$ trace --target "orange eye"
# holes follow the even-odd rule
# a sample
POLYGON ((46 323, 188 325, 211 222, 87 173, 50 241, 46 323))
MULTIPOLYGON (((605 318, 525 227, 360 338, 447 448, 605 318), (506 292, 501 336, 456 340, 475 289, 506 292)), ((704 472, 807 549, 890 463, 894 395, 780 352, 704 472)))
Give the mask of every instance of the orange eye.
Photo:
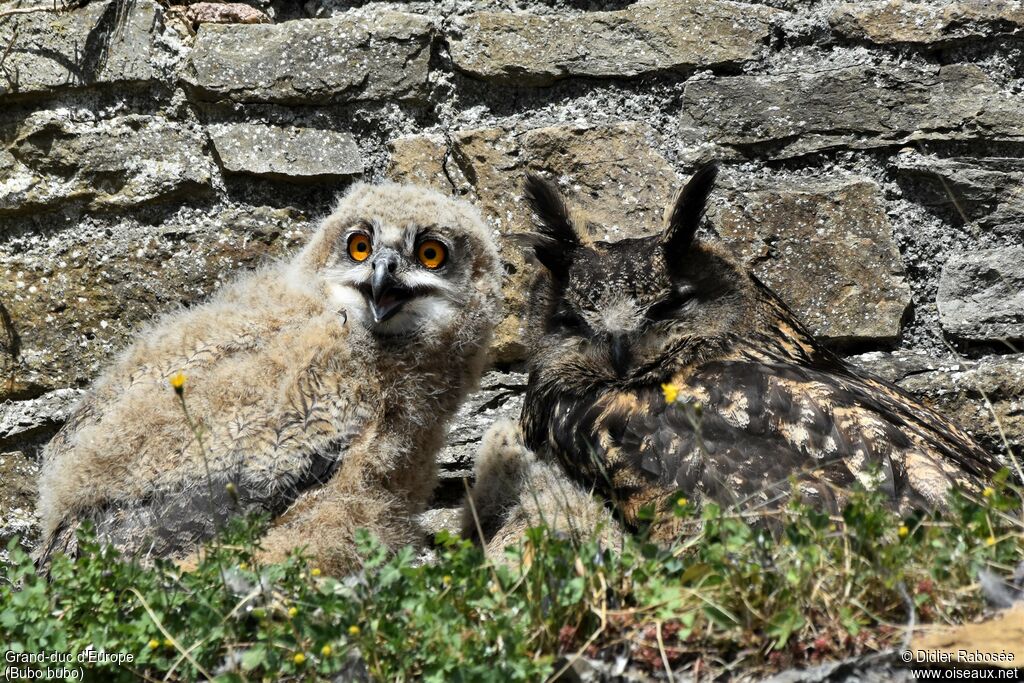
POLYGON ((361 233, 355 233, 349 237, 348 244, 348 254, 354 261, 359 262, 365 261, 370 255, 372 251, 369 237, 361 233))
POLYGON ((436 240, 429 239, 422 242, 417 249, 417 255, 421 264, 429 269, 436 269, 443 265, 446 260, 447 254, 447 249, 442 243, 436 240))

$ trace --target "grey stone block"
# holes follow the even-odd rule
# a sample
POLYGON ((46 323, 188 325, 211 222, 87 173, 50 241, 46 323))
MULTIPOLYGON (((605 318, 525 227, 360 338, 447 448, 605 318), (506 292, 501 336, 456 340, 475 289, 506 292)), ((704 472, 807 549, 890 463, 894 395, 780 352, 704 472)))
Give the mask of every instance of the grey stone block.
POLYGON ((364 169, 362 157, 353 137, 348 133, 307 128, 271 126, 255 123, 236 123, 210 126, 209 132, 216 152, 225 171, 292 180, 318 180, 342 178, 360 175, 364 169))
POLYGON ((947 261, 940 276, 937 300, 940 322, 945 332, 957 338, 978 341, 1017 340, 1024 339, 1024 247, 1004 247, 955 254, 947 261))
POLYGON ((432 24, 422 16, 382 10, 371 16, 289 21, 278 24, 204 24, 199 31, 184 79, 205 99, 226 99, 239 102, 322 103, 365 100, 423 99, 426 89, 433 32, 432 24))
POLYGON ((816 336, 839 346, 869 342, 891 345, 898 339, 905 310, 911 303, 911 292, 878 184, 865 178, 853 178, 831 181, 825 180, 742 191, 724 191, 711 212, 711 221, 727 245, 787 303, 816 336))
POLYGON ((884 45, 902 44, 921 45, 940 48, 967 41, 987 40, 1000 35, 1011 35, 1024 30, 1024 5, 1018 2, 1007 2, 1000 0, 967 0, 945 4, 890 0, 885 2, 844 3, 834 10, 829 20, 833 28, 841 37, 884 45))
POLYGON ((719 142, 751 152, 781 159, 834 148, 868 148, 886 146, 921 139, 950 140, 992 139, 999 140, 1024 140, 1024 101, 1002 90, 979 66, 959 64, 930 68, 894 65, 856 66, 816 72, 797 71, 782 75, 748 75, 724 78, 692 80, 685 88, 682 109, 682 123, 719 142))
POLYGON ((566 77, 630 77, 648 73, 691 70, 712 67, 732 67, 753 59, 770 36, 773 22, 787 13, 767 7, 720 0, 648 0, 619 11, 591 12, 573 16, 504 12, 475 12, 454 21, 449 39, 453 63, 458 69, 481 79, 525 85, 547 85, 566 77))
POLYGON ((0 55, 11 45, 0 71, 0 101, 11 95, 53 92, 68 88, 98 84, 118 84, 159 80, 162 76, 160 62, 165 58, 155 40, 162 29, 161 9, 152 0, 137 0, 128 12, 123 2, 94 2, 68 13, 38 12, 15 15, 0 24, 0 55))
POLYGON ((38 112, 25 121, 6 155, 0 155, 0 167, 8 170, 0 179, 0 213, 30 211, 72 200, 87 202, 90 208, 123 208, 162 199, 210 190, 213 162, 206 153, 203 136, 188 126, 156 116, 130 115, 103 121, 77 121, 65 112, 38 112))

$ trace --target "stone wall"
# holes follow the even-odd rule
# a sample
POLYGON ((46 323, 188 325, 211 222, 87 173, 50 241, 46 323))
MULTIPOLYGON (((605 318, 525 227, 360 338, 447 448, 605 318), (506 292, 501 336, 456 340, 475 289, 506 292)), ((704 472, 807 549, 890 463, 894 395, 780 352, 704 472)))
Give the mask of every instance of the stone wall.
MULTIPOLYGON (((519 194, 525 170, 545 171, 591 211, 598 238, 613 239, 656 231, 665 204, 698 160, 715 156, 725 164, 707 238, 724 240, 832 346, 954 415, 995 451, 1006 452, 993 412, 1011 449, 1024 450, 1024 356, 1017 354, 1024 324, 1024 5, 1000 0, 841 2, 826 0, 645 0, 457 0, 388 2, 251 0, 249 6, 110 0, 55 14, 53 0, 12 0, 1 11, 38 8, 0 18, 0 537, 29 525, 34 460, 79 393, 143 322, 163 312, 201 300, 235 273, 294 249, 353 179, 418 181, 473 200, 501 236, 524 230, 527 218, 519 194)), ((493 349, 497 368, 453 428, 439 504, 455 501, 479 434, 496 414, 517 412, 523 389, 520 312, 530 268, 510 242, 503 242, 509 307, 493 349)))

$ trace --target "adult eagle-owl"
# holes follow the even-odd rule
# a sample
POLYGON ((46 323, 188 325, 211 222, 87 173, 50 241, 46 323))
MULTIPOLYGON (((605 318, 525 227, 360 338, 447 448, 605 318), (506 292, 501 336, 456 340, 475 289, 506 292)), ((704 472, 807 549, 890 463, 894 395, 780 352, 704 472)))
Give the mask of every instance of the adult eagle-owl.
POLYGON ((699 169, 669 208, 661 235, 590 244, 582 238, 585 218, 570 209, 556 187, 536 175, 527 178, 526 193, 537 227, 527 240, 542 267, 533 286, 528 326, 531 331, 528 387, 521 423, 525 444, 543 460, 557 461, 573 480, 604 495, 627 522, 635 521, 641 508, 677 491, 725 503, 770 504, 788 494, 794 476, 801 497, 833 510, 856 482, 883 490, 899 508, 943 506, 953 484, 975 491, 1000 465, 963 431, 894 386, 851 367, 820 345, 769 288, 719 247, 694 239, 718 170, 711 163, 699 169))

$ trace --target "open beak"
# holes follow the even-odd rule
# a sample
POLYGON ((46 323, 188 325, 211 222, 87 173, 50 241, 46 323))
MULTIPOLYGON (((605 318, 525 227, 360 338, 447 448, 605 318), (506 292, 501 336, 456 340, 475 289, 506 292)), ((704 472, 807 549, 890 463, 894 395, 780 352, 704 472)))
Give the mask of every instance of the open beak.
POLYGON ((380 323, 393 317, 411 297, 410 291, 399 283, 389 268, 389 260, 383 259, 374 263, 374 270, 371 279, 371 288, 369 302, 375 323, 380 323))

